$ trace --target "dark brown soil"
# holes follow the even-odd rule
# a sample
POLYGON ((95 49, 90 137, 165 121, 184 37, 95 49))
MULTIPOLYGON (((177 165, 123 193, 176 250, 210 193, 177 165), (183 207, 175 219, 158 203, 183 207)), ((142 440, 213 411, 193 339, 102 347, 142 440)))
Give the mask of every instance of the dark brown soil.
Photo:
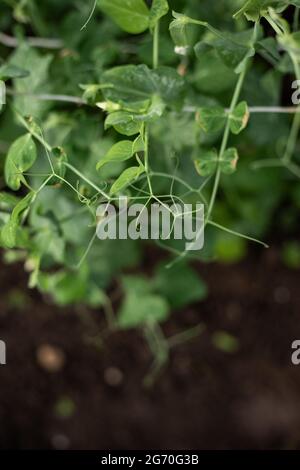
POLYGON ((223 449, 233 448, 284 449, 300 449, 300 368, 291 364, 291 343, 300 337, 300 301, 299 272, 283 268, 275 249, 252 254, 249 259, 236 266, 201 265, 197 268, 210 287, 210 295, 207 301, 191 307, 186 311, 175 313, 164 329, 168 336, 204 321, 207 331, 192 341, 176 348, 171 355, 170 363, 152 388, 147 388, 142 384, 150 366, 152 358, 142 335, 137 332, 117 333, 101 338, 98 333, 105 328, 101 312, 89 312, 82 308, 57 309, 35 292, 26 293, 26 276, 22 274, 22 267, 0 267, 0 338, 7 342, 7 365, 0 368, 0 448, 25 449, 29 448, 110 449, 223 449), (37 350, 45 344, 60 348, 65 353, 65 365, 57 372, 47 372, 37 361, 37 350), (210 340, 216 330, 224 330, 239 338, 240 348, 238 352, 229 354, 215 348, 210 340), (61 412, 56 411, 63 399, 65 404, 61 412), (70 409, 70 399, 76 407, 70 409))

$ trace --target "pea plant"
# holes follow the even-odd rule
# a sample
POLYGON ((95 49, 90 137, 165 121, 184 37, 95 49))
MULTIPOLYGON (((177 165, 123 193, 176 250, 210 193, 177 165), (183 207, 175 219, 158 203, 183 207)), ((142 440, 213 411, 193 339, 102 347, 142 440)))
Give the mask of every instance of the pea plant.
POLYGON ((7 262, 23 260, 30 274, 29 285, 53 297, 59 305, 85 303, 94 308, 103 307, 110 328, 143 328, 158 365, 165 361, 171 346, 202 332, 202 325, 166 340, 159 326, 175 310, 205 297, 207 288, 187 261, 208 260, 235 261, 244 257, 249 242, 268 247, 261 239, 268 234, 274 215, 285 198, 291 202, 281 221, 292 231, 298 205, 300 168, 296 154, 300 121, 300 106, 282 106, 283 81, 293 75, 300 81, 299 0, 228 0, 223 2, 166 0, 97 0, 92 7, 81 1, 75 8, 73 2, 45 1, 42 7, 34 1, 7 1, 3 5, 0 39, 2 60, 0 68, 0 80, 6 83, 7 104, 2 106, 0 144, 2 174, 0 200, 1 245, 7 262), (200 252, 188 252, 179 240, 156 240, 168 260, 153 267, 151 277, 122 273, 126 269, 134 273, 150 249, 157 253, 147 242, 124 240, 98 241, 95 234, 97 223, 97 207, 102 203, 118 204, 120 194, 130 203, 139 202, 146 208, 153 202, 163 206, 170 202, 205 204, 205 248, 200 252), (116 313, 106 289, 117 276, 123 292, 121 306, 116 313))

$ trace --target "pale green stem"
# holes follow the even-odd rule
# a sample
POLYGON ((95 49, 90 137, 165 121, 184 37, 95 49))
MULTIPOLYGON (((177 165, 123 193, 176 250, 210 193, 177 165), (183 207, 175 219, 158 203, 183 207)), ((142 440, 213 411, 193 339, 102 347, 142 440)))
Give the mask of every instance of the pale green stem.
POLYGON ((159 65, 159 37, 160 27, 160 23, 158 20, 157 22, 154 29, 153 38, 153 68, 156 69, 159 65))
POLYGON ((230 120, 229 118, 237 104, 244 81, 246 74, 246 64, 238 79, 232 99, 227 120, 226 125, 223 136, 220 151, 218 157, 218 161, 216 174, 214 184, 210 201, 207 212, 206 219, 206 225, 209 220, 214 206, 219 186, 221 175, 221 171, 220 162, 226 150, 230 133, 230 120))
POLYGON ((107 194, 96 185, 78 170, 70 164, 68 163, 64 163, 64 165, 88 184, 92 187, 99 193, 104 197, 109 200, 110 200, 110 196, 107 194))

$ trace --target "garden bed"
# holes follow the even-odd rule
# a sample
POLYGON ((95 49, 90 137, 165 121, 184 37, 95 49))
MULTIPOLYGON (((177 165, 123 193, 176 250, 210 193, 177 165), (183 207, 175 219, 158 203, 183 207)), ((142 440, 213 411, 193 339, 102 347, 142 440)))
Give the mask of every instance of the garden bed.
POLYGON ((174 349, 169 363, 153 386, 148 388, 142 384, 150 368, 152 358, 143 336, 137 331, 115 333, 107 335, 102 313, 82 307, 59 309, 34 291, 26 291, 26 278, 20 266, 1 267, 0 325, 1 337, 7 342, 7 365, 0 368, 0 448, 139 449, 157 449, 300 448, 300 369, 291 364, 291 342, 300 338, 299 312, 300 304, 298 273, 285 268, 280 261, 279 250, 273 247, 269 250, 252 252, 248 259, 235 266, 209 265, 195 265, 210 288, 210 295, 206 301, 174 314, 163 327, 167 337, 204 321, 206 331, 197 338, 174 349), (216 348, 212 343, 215 333, 221 330, 228 332, 238 340, 238 351, 229 353, 216 348), (41 359, 44 345, 54 346, 58 361, 54 368, 41 359))

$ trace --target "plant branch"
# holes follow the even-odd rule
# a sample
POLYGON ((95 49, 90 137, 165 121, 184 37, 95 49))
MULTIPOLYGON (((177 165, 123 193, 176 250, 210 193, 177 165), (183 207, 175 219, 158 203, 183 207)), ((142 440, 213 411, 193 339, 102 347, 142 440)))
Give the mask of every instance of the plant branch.
MULTIPOLYGON (((53 38, 26 37, 28 38, 24 38, 24 41, 28 43, 30 46, 38 48, 52 49, 55 50, 64 48, 64 44, 61 39, 53 38)), ((20 45, 21 41, 19 39, 0 32, 0 43, 5 46, 12 48, 16 48, 20 45)))
POLYGON ((160 23, 158 20, 157 22, 154 29, 153 38, 153 68, 155 69, 158 67, 159 63, 159 39, 160 23))
MULTIPOLYGON (((249 110, 250 114, 261 114, 259 113, 266 114, 291 114, 300 113, 300 111, 299 107, 295 106, 290 107, 272 106, 257 106, 253 107, 249 107, 249 110)), ((197 111, 197 107, 187 106, 182 110, 185 112, 190 113, 194 113, 197 111)), ((224 110, 228 113, 230 112, 229 107, 224 110)))
POLYGON ((40 101, 50 101, 63 102, 76 104, 81 105, 87 105, 88 103, 87 101, 79 97, 67 95, 53 94, 41 94, 27 93, 17 92, 9 88, 6 91, 8 95, 13 96, 28 96, 40 101))

